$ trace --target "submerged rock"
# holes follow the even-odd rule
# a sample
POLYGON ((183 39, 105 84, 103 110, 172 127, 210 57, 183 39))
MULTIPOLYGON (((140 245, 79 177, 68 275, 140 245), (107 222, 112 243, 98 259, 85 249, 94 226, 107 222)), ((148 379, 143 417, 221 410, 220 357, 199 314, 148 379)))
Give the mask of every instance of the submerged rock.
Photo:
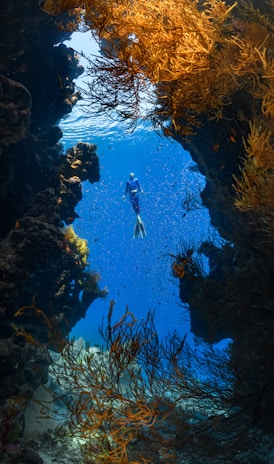
POLYGON ((0 74, 0 130, 1 144, 5 145, 9 145, 12 143, 16 143, 24 137, 30 124, 31 108, 31 95, 27 88, 21 83, 7 78, 0 74))
MULTIPOLYGON (((60 351, 68 332, 84 314, 94 299, 106 295, 98 286, 99 277, 86 269, 87 263, 79 265, 77 252, 66 238, 65 225, 73 222, 77 215, 74 209, 82 197, 81 180, 88 180, 93 183, 99 179, 99 164, 95 146, 82 144, 70 150, 77 155, 68 162, 59 141, 63 134, 57 125, 61 118, 71 110, 81 96, 75 89, 73 80, 83 72, 76 52, 61 42, 69 38, 70 33, 60 30, 54 20, 39 8, 39 2, 34 0, 23 0, 19 3, 13 0, 0 6, 2 22, 0 37, 0 191, 0 323, 0 373, 1 377, 0 434, 1 463, 43 463, 37 452, 22 444, 21 439, 25 419, 24 411, 30 398, 38 386, 47 382, 49 360, 47 347, 60 351)), ((63 24, 71 21, 70 15, 62 15, 63 24)))

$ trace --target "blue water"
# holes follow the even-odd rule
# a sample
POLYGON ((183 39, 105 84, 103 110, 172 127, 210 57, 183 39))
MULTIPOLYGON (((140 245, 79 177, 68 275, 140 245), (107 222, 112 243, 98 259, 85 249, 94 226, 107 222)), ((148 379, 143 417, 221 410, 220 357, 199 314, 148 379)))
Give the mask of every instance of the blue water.
POLYGON ((110 119, 96 118, 87 118, 79 106, 60 124, 63 134, 62 142, 65 149, 80 141, 97 144, 101 178, 97 184, 83 183, 83 199, 76 209, 81 219, 75 220, 73 225, 78 235, 88 239, 90 251, 89 263, 90 269, 98 271, 102 278, 99 286, 108 288, 108 295, 105 300, 99 299, 92 304, 85 318, 78 323, 72 332, 76 337, 81 336, 93 344, 102 344, 98 331, 103 315, 107 314, 110 300, 115 300, 115 314, 118 319, 124 312, 127 306, 137 319, 144 318, 148 310, 155 310, 156 327, 161 337, 176 328, 183 335, 189 331, 189 317, 179 298, 179 280, 173 277, 171 270, 172 256, 181 251, 181 242, 197 243, 208 237, 209 217, 206 209, 192 211, 185 215, 182 205, 186 192, 197 192, 203 188, 204 180, 202 176, 189 170, 189 166, 193 164, 189 154, 177 143, 159 135, 148 122, 140 122, 134 133, 129 133, 118 123, 110 119), (141 197, 141 214, 148 235, 143 239, 133 240, 133 230, 136 218, 128 199, 122 200, 126 181, 130 171, 135 172, 145 192, 141 197))
POLYGON ((186 216, 181 204, 187 190, 196 191, 202 189, 204 180, 201 176, 190 171, 189 167, 192 163, 189 155, 179 144, 160 137, 148 124, 143 124, 132 134, 123 133, 117 124, 104 131, 101 123, 97 129, 90 120, 85 119, 76 108, 72 115, 61 124, 64 136, 62 141, 65 149, 79 141, 94 143, 98 146, 101 180, 95 184, 83 183, 83 199, 76 208, 80 218, 74 221, 74 227, 78 235, 88 239, 90 251, 90 269, 100 272, 102 279, 100 286, 108 288, 109 293, 106 301, 98 300, 92 304, 85 320, 80 321, 73 332, 77 336, 82 336, 92 343, 100 343, 97 331, 102 315, 106 313, 111 299, 116 301, 115 307, 117 316, 122 314, 127 305, 137 318, 143 318, 149 310, 155 309, 158 329, 161 335, 178 327, 183 334, 189 330, 189 321, 178 297, 179 291, 179 281, 173 277, 171 271, 172 256, 180 251, 182 241, 197 242, 207 237, 209 222, 207 209, 191 211, 186 216), (133 240, 133 230, 136 217, 127 198, 124 203, 122 197, 129 171, 134 171, 143 186, 144 193, 141 197, 141 215, 146 227, 147 235, 144 239, 133 240))

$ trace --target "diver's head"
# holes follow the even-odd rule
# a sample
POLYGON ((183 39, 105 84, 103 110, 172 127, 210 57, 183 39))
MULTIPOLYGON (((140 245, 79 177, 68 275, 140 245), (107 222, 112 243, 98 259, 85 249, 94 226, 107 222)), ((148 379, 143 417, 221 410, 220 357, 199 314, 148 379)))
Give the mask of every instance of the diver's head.
POLYGON ((129 176, 132 180, 133 179, 135 175, 132 171, 131 173, 130 171, 129 176))

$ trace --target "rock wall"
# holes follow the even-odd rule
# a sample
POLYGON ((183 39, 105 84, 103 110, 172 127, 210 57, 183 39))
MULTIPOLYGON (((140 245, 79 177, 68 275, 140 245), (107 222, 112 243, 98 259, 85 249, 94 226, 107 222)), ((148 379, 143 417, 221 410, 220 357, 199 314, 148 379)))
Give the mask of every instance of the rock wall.
POLYGON ((269 218, 273 217, 271 211, 260 210, 243 212, 236 208, 235 203, 237 192, 233 186, 236 177, 241 175, 240 171, 245 155, 243 140, 249 132, 250 108, 259 108, 259 101, 254 101, 242 91, 235 96, 234 102, 226 107, 223 119, 217 122, 204 120, 194 136, 184 137, 174 136, 190 153, 200 172, 205 176, 206 185, 201 194, 203 205, 208 208, 212 225, 219 231, 220 239, 214 242, 214 237, 196 245, 196 249, 186 243, 177 258, 174 275, 180 278, 180 297, 184 305, 186 304, 190 313, 192 333, 211 345, 225 338, 233 339, 233 343, 230 348, 231 360, 231 367, 244 384, 244 388, 239 395, 239 403, 246 408, 249 424, 255 424, 267 429, 273 426, 273 395, 269 393, 273 387, 272 364, 274 353, 273 335, 274 331, 274 318, 273 314, 274 296, 273 282, 274 276, 272 263, 274 255, 273 240, 273 232, 269 218), (200 257, 208 259, 208 271, 204 270, 200 263, 200 257))
MULTIPOLYGON (((40 462, 30 451, 27 459, 21 447, 9 448, 11 442, 16 443, 22 432, 24 407, 38 385, 47 381, 48 356, 42 346, 46 344, 56 351, 60 350, 65 335, 85 313, 94 299, 106 294, 98 288, 98 276, 86 270, 88 250, 85 241, 70 232, 66 232, 65 226, 72 223, 76 215, 74 208, 81 199, 81 180, 88 180, 92 183, 100 180, 99 165, 95 144, 79 144, 64 154, 59 141, 62 135, 57 123, 65 114, 69 113, 80 96, 75 90, 73 80, 83 72, 75 52, 62 43, 71 33, 58 29, 54 19, 40 11, 38 0, 11 1, 0 4, 1 25, 0 54, 0 186, 0 320, 0 374, 1 378, 0 397, 0 455, 4 452, 8 462, 40 462)), ((63 15, 62 19, 64 27, 72 19, 63 15)))

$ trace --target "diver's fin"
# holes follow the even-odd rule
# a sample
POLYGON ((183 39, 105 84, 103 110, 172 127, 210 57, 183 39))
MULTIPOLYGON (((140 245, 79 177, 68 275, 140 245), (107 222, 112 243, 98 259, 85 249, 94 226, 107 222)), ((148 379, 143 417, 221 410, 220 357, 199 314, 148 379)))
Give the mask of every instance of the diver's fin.
POLYGON ((143 222, 141 220, 140 224, 139 222, 140 234, 143 239, 146 235, 146 232, 145 227, 143 222))
POLYGON ((135 239, 140 238, 144 238, 146 235, 146 231, 143 223, 141 219, 140 215, 137 215, 137 219, 135 224, 133 238, 135 239))
POLYGON ((137 220, 134 227, 134 231, 133 238, 135 239, 139 238, 140 230, 139 223, 137 220))

